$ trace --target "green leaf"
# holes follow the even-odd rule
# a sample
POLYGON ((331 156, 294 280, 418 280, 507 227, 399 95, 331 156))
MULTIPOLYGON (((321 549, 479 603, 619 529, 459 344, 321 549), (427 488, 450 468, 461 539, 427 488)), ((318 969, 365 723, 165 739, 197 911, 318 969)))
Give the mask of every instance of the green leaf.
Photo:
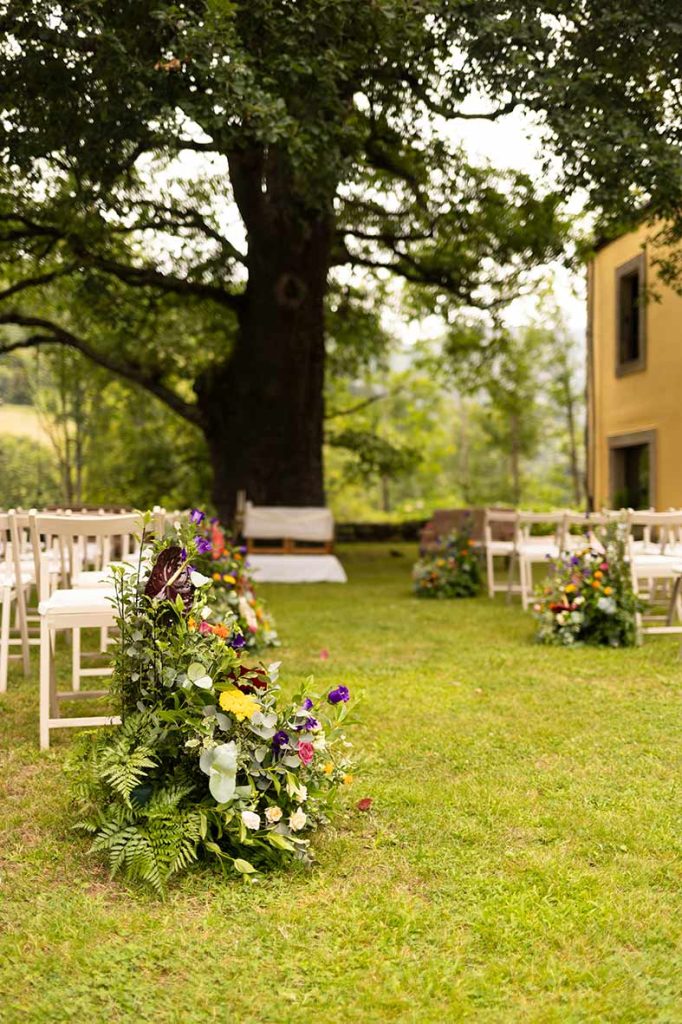
POLYGON ((257 869, 249 862, 241 858, 235 858, 233 862, 236 870, 243 874, 253 874, 257 872, 257 869))

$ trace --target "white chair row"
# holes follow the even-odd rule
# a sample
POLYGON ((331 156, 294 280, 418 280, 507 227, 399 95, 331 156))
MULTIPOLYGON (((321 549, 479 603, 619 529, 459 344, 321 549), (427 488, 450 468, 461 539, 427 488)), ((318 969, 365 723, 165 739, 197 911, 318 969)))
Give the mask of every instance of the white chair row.
POLYGON ((619 519, 627 530, 628 552, 633 588, 640 597, 651 604, 667 603, 667 611, 660 614, 648 611, 639 616, 639 626, 642 634, 682 632, 682 624, 673 624, 676 617, 682 621, 682 511, 670 510, 665 512, 622 510, 607 510, 583 515, 569 512, 538 513, 518 511, 486 510, 484 535, 489 597, 503 590, 509 596, 519 593, 524 609, 528 606, 533 590, 533 565, 548 562, 585 545, 600 548, 599 529, 619 519), (502 582, 495 579, 495 560, 504 556, 508 565, 507 580, 502 582), (533 527, 545 528, 544 535, 533 535, 533 527))
POLYGON ((595 543, 595 530, 615 517, 616 513, 584 514, 563 511, 543 513, 486 509, 484 524, 484 544, 486 561, 488 592, 490 597, 503 590, 509 598, 514 594, 520 595, 524 609, 528 607, 533 592, 533 565, 557 559, 565 551, 590 543, 595 543), (494 559, 502 556, 507 562, 508 569, 506 582, 496 581, 494 559), (537 535, 532 530, 542 528, 544 533, 537 535), (576 528, 581 530, 580 536, 570 532, 576 528))
MULTIPOLYGON (((29 670, 28 648, 31 643, 40 643, 40 745, 47 748, 51 729, 59 727, 107 724, 117 720, 114 716, 62 717, 59 704, 66 700, 103 697, 107 690, 81 690, 82 678, 111 675, 111 666, 82 667, 81 630, 95 627, 101 632, 100 652, 106 652, 108 632, 115 624, 114 592, 111 565, 116 561, 132 563, 139 557, 140 516, 136 514, 80 514, 38 513, 0 513, 0 594, 2 598, 0 617, 0 690, 7 687, 7 667, 12 646, 21 644, 24 672, 29 670), (57 635, 67 631, 71 639, 71 689, 60 691, 57 686, 55 653, 57 635), (34 616, 27 610, 29 592, 34 586, 37 592, 38 614, 34 616), (32 618, 40 621, 40 639, 30 637, 29 622, 32 618), (11 623, 12 609, 15 613, 15 627, 11 623)), ((158 510, 154 528, 162 528, 162 510, 158 510)))

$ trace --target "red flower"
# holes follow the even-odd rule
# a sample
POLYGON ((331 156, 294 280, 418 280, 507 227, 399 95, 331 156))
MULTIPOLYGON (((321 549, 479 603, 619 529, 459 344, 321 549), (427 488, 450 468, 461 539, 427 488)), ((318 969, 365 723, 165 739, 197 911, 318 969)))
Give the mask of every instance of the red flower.
POLYGON ((373 799, 369 797, 365 797, 358 801, 357 805, 357 809, 363 812, 368 812, 371 808, 373 803, 373 799))
POLYGON ((313 759, 315 751, 312 743, 300 741, 297 750, 299 758, 304 765, 309 765, 313 759))

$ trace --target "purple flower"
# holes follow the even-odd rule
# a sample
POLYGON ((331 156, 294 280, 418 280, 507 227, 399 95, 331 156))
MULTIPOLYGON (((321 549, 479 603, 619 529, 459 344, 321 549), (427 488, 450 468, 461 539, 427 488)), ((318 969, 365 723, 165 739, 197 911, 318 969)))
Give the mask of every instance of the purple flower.
POLYGON ((184 561, 188 560, 187 559, 187 550, 183 547, 180 552, 181 558, 184 561))
POLYGON ((319 727, 319 721, 313 717, 308 717, 305 723, 305 729, 309 731, 313 731, 319 727))
POLYGON ((272 743, 273 749, 276 753, 281 751, 281 749, 289 743, 289 736, 287 732, 281 729, 280 731, 276 732, 272 738, 272 743))
POLYGON ((209 553, 212 549, 211 541, 206 538, 199 536, 195 537, 195 541, 198 553, 201 555, 209 553))
POLYGON ((217 517, 213 517, 210 519, 210 523, 213 525, 214 525, 219 523, 219 518, 217 517))
POLYGON ((246 641, 243 635, 238 634, 230 638, 229 645, 232 649, 238 650, 241 649, 246 645, 246 641))
POLYGON ((327 700, 332 704, 335 705, 339 703, 349 701, 350 695, 348 688, 342 685, 329 692, 327 700))
POLYGON ((573 556, 570 560, 570 564, 574 566, 576 566, 580 564, 580 560, 577 556, 573 556))
POLYGON ((302 705, 303 709, 307 711, 307 710, 311 710, 313 707, 313 701, 309 698, 305 698, 302 705))
POLYGON ((190 514, 189 518, 191 523, 195 525, 199 525, 203 521, 205 517, 205 513, 198 509, 193 509, 190 514))
POLYGON ((242 555, 246 554, 248 550, 247 546, 243 545, 241 546, 240 546, 238 550, 242 555))

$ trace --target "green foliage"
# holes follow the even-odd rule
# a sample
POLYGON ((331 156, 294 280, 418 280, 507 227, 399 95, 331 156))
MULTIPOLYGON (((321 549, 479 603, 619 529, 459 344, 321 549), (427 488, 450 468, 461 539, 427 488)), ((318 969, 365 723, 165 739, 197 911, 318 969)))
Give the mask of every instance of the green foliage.
POLYGON ((47 446, 28 438, 5 435, 0 435, 0 493, 3 507, 31 508, 59 501, 62 493, 58 471, 53 454, 47 446))
POLYGON ((224 527, 215 519, 208 524, 202 524, 202 532, 211 542, 211 552, 196 560, 198 567, 212 579, 212 612, 207 621, 235 621, 240 629, 246 647, 253 652, 269 647, 277 647, 280 643, 274 620, 262 598, 257 595, 256 588, 246 555, 246 547, 232 544, 224 527))
POLYGON ((22 353, 14 353, 0 361, 0 405, 6 404, 29 405, 32 400, 29 378, 30 370, 22 353))
POLYGON ((241 664, 235 651, 244 647, 236 616, 230 612, 223 623, 211 624, 211 580, 193 568, 209 543, 197 532, 204 514, 196 510, 146 549, 144 541, 138 569, 119 567, 114 572, 120 638, 117 642, 112 690, 118 701, 123 727, 90 737, 71 760, 70 771, 82 820, 75 826, 93 837, 92 851, 107 854, 111 873, 146 882, 162 895, 170 878, 201 856, 245 876, 295 860, 311 863, 309 833, 326 822, 335 794, 347 775, 349 763, 342 742, 348 689, 340 686, 329 693, 326 700, 309 698, 305 688, 288 705, 278 703, 277 665, 241 664))
POLYGON ((439 552, 431 553, 420 558, 413 568, 412 577, 414 594, 418 597, 427 598, 451 598, 474 597, 480 593, 482 585, 481 556, 468 532, 464 530, 448 537, 439 552))
POLYGON ((636 615, 640 606, 634 591, 626 551, 627 532, 623 524, 610 524, 598 539, 602 543, 598 549, 586 537, 586 547, 564 554, 551 568, 547 581, 538 589, 534 612, 538 623, 537 639, 543 643, 571 646, 578 644, 603 645, 611 647, 630 647, 638 642, 636 615))

